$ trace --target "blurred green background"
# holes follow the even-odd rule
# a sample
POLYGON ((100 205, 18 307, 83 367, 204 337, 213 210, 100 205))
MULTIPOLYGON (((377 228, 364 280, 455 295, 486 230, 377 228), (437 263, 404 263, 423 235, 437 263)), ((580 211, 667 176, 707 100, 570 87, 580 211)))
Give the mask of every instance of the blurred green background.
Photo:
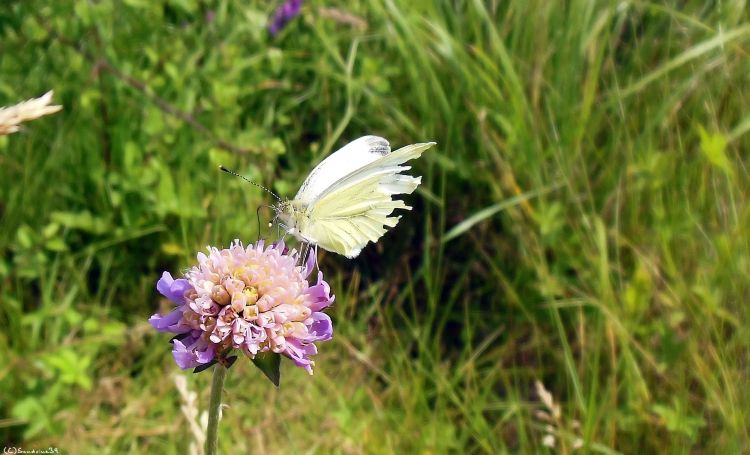
POLYGON ((272 201, 258 189, 217 170, 221 163, 289 198, 316 162, 348 141, 369 133, 388 137, 393 147, 433 139, 439 145, 414 164, 424 179, 401 223, 353 262, 332 254, 321 255, 321 267, 336 292, 334 340, 321 345, 314 377, 284 361, 278 391, 248 362, 238 362, 228 376, 220 444, 223 453, 628 453, 738 453, 750 450, 750 277, 748 181, 750 113, 750 16, 743 1, 628 1, 466 0, 306 1, 301 14, 274 38, 265 29, 277 2, 214 0, 5 0, 0 7, 0 106, 53 90, 64 111, 28 124, 24 132, 0 138, 0 442, 28 449, 55 446, 67 453, 186 453, 196 441, 189 416, 206 409, 210 373, 194 375, 175 367, 167 340, 145 322, 161 303, 154 286, 163 269, 179 274, 206 245, 227 246, 234 237, 253 242, 258 236, 256 207, 272 201), (195 402, 180 394, 174 375, 186 377, 195 402), (536 381, 552 393, 546 400, 536 381))

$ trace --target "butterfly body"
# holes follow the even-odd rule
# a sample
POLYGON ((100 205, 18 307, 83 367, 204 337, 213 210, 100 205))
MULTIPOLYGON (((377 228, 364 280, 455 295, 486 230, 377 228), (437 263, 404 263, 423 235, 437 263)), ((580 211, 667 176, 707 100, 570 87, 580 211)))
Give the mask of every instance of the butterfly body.
POLYGON ((303 242, 352 258, 356 257, 367 243, 377 241, 386 231, 386 227, 394 227, 401 216, 391 216, 395 209, 412 209, 402 201, 393 199, 394 195, 412 193, 421 182, 421 178, 401 173, 411 168, 402 164, 408 161, 417 158, 435 142, 408 145, 392 152, 386 139, 375 136, 364 136, 348 144, 328 157, 315 167, 303 184, 293 200, 280 202, 275 208, 282 228, 303 242))

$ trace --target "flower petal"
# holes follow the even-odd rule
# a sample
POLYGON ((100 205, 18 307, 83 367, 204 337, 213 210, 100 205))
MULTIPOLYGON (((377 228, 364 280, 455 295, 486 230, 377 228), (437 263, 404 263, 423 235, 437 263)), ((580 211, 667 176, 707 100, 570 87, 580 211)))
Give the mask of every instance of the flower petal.
POLYGON ((307 339, 310 341, 326 341, 331 339, 333 335, 333 326, 331 318, 327 314, 320 312, 315 312, 311 317, 314 321, 309 329, 310 338, 307 339))
POLYGON ((211 362, 215 357, 215 345, 207 342, 200 337, 196 338, 192 338, 188 337, 183 340, 173 339, 173 356, 178 366, 183 369, 187 369, 211 362))
POLYGON ((181 369, 187 369, 196 367, 201 364, 196 359, 195 352, 188 350, 186 346, 179 340, 173 340, 173 356, 176 363, 181 369))
POLYGON ((314 361, 310 360, 309 357, 318 353, 317 348, 313 343, 304 343, 296 339, 289 339, 286 344, 286 348, 283 354, 290 358, 294 362, 296 366, 306 369, 309 374, 313 374, 314 361))
POLYGON ((184 279, 173 279, 170 273, 165 271, 157 283, 157 290, 163 295, 178 305, 183 305, 185 302, 185 293, 192 287, 188 280, 184 279))
POLYGON ((181 323, 184 311, 188 307, 183 306, 177 308, 168 314, 163 316, 157 313, 151 316, 148 321, 154 328, 161 332, 184 333, 192 330, 186 325, 181 323))
POLYGON ((330 286, 323 279, 322 272, 319 271, 317 284, 308 288, 306 292, 311 301, 309 305, 310 309, 314 312, 319 311, 331 305, 335 301, 335 296, 331 296, 330 291, 330 286))

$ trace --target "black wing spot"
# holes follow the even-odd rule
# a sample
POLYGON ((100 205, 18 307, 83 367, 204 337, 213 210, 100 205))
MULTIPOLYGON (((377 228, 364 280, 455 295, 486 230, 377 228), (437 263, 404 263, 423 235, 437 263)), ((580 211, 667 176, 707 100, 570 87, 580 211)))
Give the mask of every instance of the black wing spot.
POLYGON ((387 155, 391 150, 388 141, 382 138, 375 136, 367 142, 370 147, 369 153, 376 153, 380 155, 387 155))
POLYGON ((371 152, 380 154, 381 155, 386 155, 391 152, 390 151, 390 147, 386 146, 382 146, 381 145, 371 148, 371 152))

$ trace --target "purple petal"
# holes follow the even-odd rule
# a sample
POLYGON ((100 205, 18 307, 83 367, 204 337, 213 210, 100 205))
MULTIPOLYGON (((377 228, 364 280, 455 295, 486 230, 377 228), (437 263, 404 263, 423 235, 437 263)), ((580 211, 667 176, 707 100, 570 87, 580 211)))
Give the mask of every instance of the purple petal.
POLYGON ((273 14, 268 29, 271 34, 275 35, 283 29, 288 23, 291 20, 295 17, 300 14, 302 4, 302 0, 288 0, 276 9, 273 14))
POLYGON ((163 295, 178 305, 183 305, 185 302, 184 294, 192 287, 187 279, 180 279, 174 280, 169 272, 164 272, 162 276, 157 283, 157 290, 163 295))
POLYGON ((296 366, 306 369, 311 375, 313 371, 312 368, 314 362, 307 357, 317 354, 317 349, 315 345, 311 343, 310 344, 304 343, 296 339, 287 339, 286 349, 283 353, 293 361, 296 366))
POLYGON ((172 311, 168 314, 163 316, 157 313, 151 316, 148 322, 156 329, 161 332, 184 333, 192 330, 188 327, 180 324, 186 306, 181 306, 172 311))
POLYGON ((171 286, 174 281, 170 273, 165 271, 162 275, 162 277, 158 280, 157 285, 157 290, 163 295, 168 297, 171 289, 171 286))
POLYGON ((331 305, 335 301, 335 296, 330 296, 330 286, 323 279, 322 272, 319 271, 317 284, 308 288, 306 292, 312 301, 309 307, 313 312, 317 312, 331 305))
POLYGON ((314 321, 310 327, 309 332, 312 337, 307 340, 312 341, 326 341, 331 339, 333 335, 333 325, 331 319, 326 313, 316 312, 311 316, 314 321))
MULTIPOLYGON (((289 253, 289 249, 286 245, 282 238, 276 242, 272 244, 270 248, 280 250, 282 255, 285 255, 289 253)), ((280 23, 273 24, 279 29, 277 31, 281 29, 284 25, 283 21, 280 23)))
POLYGON ((193 368, 211 361, 215 358, 215 345, 207 342, 201 338, 191 338, 189 337, 184 339, 185 343, 178 339, 173 340, 173 356, 177 365, 183 369, 193 368))
POLYGON ((203 345, 201 350, 195 350, 197 360, 200 364, 204 364, 209 362, 213 360, 215 356, 216 345, 212 343, 208 343, 204 341, 202 343, 203 345))
POLYGON ((187 347, 179 340, 173 340, 173 356, 176 363, 181 369, 187 369, 196 367, 201 364, 196 360, 194 352, 187 349, 187 347))

